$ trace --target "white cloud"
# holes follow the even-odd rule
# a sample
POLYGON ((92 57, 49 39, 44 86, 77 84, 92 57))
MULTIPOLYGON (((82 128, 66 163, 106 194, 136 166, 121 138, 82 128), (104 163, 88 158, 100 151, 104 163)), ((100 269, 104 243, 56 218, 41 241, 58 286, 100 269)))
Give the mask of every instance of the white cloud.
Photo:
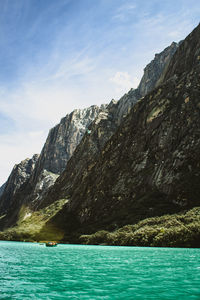
POLYGON ((136 5, 132 3, 126 3, 124 4, 117 8, 117 9, 114 13, 112 19, 115 20, 115 19, 120 21, 124 21, 128 20, 135 11, 136 9, 136 5))
POLYGON ((160 12, 152 16, 146 12, 141 15, 139 20, 134 26, 137 31, 142 34, 142 39, 146 39, 147 42, 153 42, 155 48, 155 40, 157 41, 157 45, 160 45, 165 40, 168 44, 174 40, 178 41, 185 38, 187 34, 189 34, 194 27, 194 20, 191 19, 192 11, 187 10, 186 12, 184 7, 177 12, 167 14, 160 12), (148 38, 151 37, 151 39, 148 38))
POLYGON ((110 81, 116 85, 116 90, 119 95, 119 96, 126 92, 132 88, 136 88, 137 87, 139 83, 139 79, 136 77, 131 77, 129 73, 127 72, 119 72, 119 71, 115 73, 114 76, 110 78, 110 81))
POLYGON ((43 137, 44 131, 40 130, 41 131, 33 131, 29 132, 29 136, 32 138, 37 137, 35 138, 39 138, 43 137))
POLYGON ((48 132, 43 131, 35 135, 33 132, 14 133, 7 135, 0 135, 1 144, 0 151, 0 158, 1 156, 0 165, 0 185, 4 183, 7 179, 14 165, 18 163, 27 158, 32 158, 33 154, 38 153, 38 150, 42 148, 45 139, 48 132))
POLYGON ((94 70, 95 65, 92 59, 80 53, 79 55, 74 55, 74 58, 70 60, 64 57, 59 59, 57 54, 55 59, 48 63, 38 75, 37 67, 32 66, 21 79, 19 85, 11 90, 3 88, 0 92, 0 111, 8 116, 15 121, 20 128, 30 127, 29 123, 34 122, 47 127, 52 126, 60 120, 60 118, 69 113, 74 109, 77 108, 77 102, 84 97, 80 87, 81 80, 85 80, 90 73, 94 70), (79 85, 79 90, 75 87, 79 85))

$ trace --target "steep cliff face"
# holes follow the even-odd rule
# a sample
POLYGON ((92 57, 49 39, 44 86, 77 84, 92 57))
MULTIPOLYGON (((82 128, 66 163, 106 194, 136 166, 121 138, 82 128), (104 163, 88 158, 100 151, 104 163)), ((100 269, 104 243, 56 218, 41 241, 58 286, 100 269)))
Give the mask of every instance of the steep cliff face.
POLYGON ((174 42, 170 45, 170 46, 166 48, 160 53, 155 55, 155 58, 145 67, 143 76, 137 89, 132 89, 119 100, 116 104, 115 114, 115 118, 118 119, 118 125, 120 124, 122 120, 130 111, 132 107, 137 101, 137 100, 146 95, 155 88, 158 83, 161 79, 162 75, 164 71, 167 67, 171 59, 178 48, 179 44, 174 42))
POLYGON ((97 128, 95 122, 90 127, 92 134, 84 138, 77 148, 64 173, 59 178, 44 202, 45 206, 50 201, 64 198, 68 201, 60 212, 53 217, 49 224, 54 224, 66 232, 66 240, 72 238, 72 233, 77 234, 89 232, 94 232, 99 229, 113 229, 120 226, 133 223, 150 216, 156 216, 174 212, 200 205, 199 195, 200 191, 200 165, 199 161, 200 151, 200 124, 199 120, 200 110, 200 57, 199 53, 200 45, 200 24, 186 39, 175 54, 165 73, 162 84, 142 99, 137 102, 116 132, 106 143, 100 144, 100 154, 95 160, 91 160, 86 157, 93 157, 93 152, 100 138, 107 130, 105 119, 100 121, 97 128), (83 169, 81 169, 81 174, 77 175, 77 163, 82 159, 86 162, 83 169))
POLYGON ((102 105, 100 108, 95 105, 85 109, 77 109, 62 119, 58 125, 51 129, 41 153, 41 154, 34 172, 36 177, 43 169, 56 174, 60 174, 65 168, 68 161, 72 155, 76 147, 80 142, 86 130, 90 124, 98 115, 100 111, 104 111, 107 105, 102 105))
POLYGON ((173 42, 170 46, 164 49, 165 50, 158 54, 155 54, 155 58, 146 66, 144 70, 144 74, 138 87, 138 90, 142 98, 144 96, 152 90, 156 85, 160 78, 163 73, 163 69, 167 69, 170 61, 172 57, 178 48, 179 47, 179 43, 177 43, 173 42))
POLYGON ((106 110, 106 104, 99 107, 95 105, 85 109, 77 109, 62 119, 60 123, 50 130, 49 134, 46 141, 33 173, 29 180, 29 184, 26 188, 27 202, 32 202, 33 206, 38 204, 51 185, 53 185, 58 176, 62 173, 66 166, 68 161, 72 155, 75 149, 80 142, 84 135, 88 127, 95 118, 102 112, 106 110))
POLYGON ((5 213, 3 212, 8 209, 12 205, 12 201, 17 191, 21 188, 23 184, 27 182, 33 172, 36 163, 39 157, 40 156, 36 154, 30 159, 28 158, 24 160, 20 163, 15 165, 6 183, 1 187, 3 187, 0 197, 1 195, 0 202, 0 209, 1 213, 5 213))

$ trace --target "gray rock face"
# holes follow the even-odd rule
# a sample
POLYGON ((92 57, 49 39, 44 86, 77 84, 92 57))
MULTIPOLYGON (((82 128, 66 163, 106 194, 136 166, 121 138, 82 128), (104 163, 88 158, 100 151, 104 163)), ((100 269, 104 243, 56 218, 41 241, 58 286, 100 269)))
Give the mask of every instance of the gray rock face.
POLYGON ((27 182, 33 172, 36 163, 38 159, 39 155, 35 154, 31 159, 28 158, 24 160, 20 163, 15 165, 7 181, 3 186, 4 187, 1 195, 0 202, 0 210, 3 211, 9 208, 12 204, 12 200, 16 193, 22 186, 23 184, 27 182))
POLYGON ((75 149, 80 142, 84 135, 88 127, 95 118, 102 112, 106 110, 106 104, 99 107, 95 105, 85 109, 77 109, 62 119, 61 119, 60 123, 50 130, 49 134, 46 141, 33 173, 29 180, 30 182, 27 188, 26 188, 28 196, 27 195, 28 202, 31 202, 34 207, 38 205, 39 202, 44 196, 47 191, 54 183, 58 177, 64 170, 75 149))
POLYGON ((60 123, 50 130, 50 131, 38 161, 33 175, 37 178, 41 171, 45 170, 52 173, 59 174, 64 170, 68 161, 72 155, 76 147, 80 142, 85 133, 86 130, 91 123, 98 115, 102 111, 107 107, 103 104, 100 108, 95 105, 85 109, 77 109, 62 119, 61 119, 60 123))
POLYGON ((130 111, 133 106, 138 100, 146 95, 154 89, 159 83, 161 79, 162 75, 167 68, 171 59, 178 48, 180 44, 173 42, 170 46, 166 48, 160 53, 155 55, 155 58, 145 67, 143 76, 137 89, 132 89, 126 94, 116 103, 116 107, 113 113, 115 115, 115 119, 117 119, 117 123, 119 126, 123 119, 130 111))
POLYGON ((138 100, 146 95, 150 92, 156 87, 159 82, 164 71, 167 67, 171 59, 178 48, 180 44, 173 42, 170 46, 166 48, 160 53, 155 55, 155 58, 145 67, 143 76, 137 89, 132 89, 119 100, 116 104, 115 118, 118 119, 118 124, 119 126, 122 120, 130 111, 133 106, 138 100))
POLYGON ((169 63, 172 57, 178 48, 180 44, 173 42, 170 46, 164 49, 165 50, 158 54, 155 54, 155 58, 146 66, 144 70, 144 74, 138 87, 138 90, 142 98, 144 96, 152 90, 157 84, 162 74, 163 74, 164 68, 167 69, 169 63))

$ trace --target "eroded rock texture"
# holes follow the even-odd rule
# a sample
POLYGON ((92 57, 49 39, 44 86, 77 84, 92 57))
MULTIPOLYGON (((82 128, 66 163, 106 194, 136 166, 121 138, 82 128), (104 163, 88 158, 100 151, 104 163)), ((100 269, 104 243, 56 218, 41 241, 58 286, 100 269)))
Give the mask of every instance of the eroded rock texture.
POLYGON ((7 181, 2 187, 3 187, 0 195, 0 211, 3 213, 12 206, 13 199, 16 193, 28 180, 33 172, 36 163, 38 159, 39 155, 35 154, 31 159, 28 158, 24 160, 20 163, 15 165, 7 181))
POLYGON ((106 110, 106 105, 102 105, 100 108, 95 105, 85 109, 79 109, 75 110, 70 114, 63 118, 60 123, 50 130, 50 131, 37 163, 34 171, 30 179, 30 185, 27 189, 27 194, 29 189, 31 189, 31 194, 28 202, 33 202, 33 205, 37 205, 40 200, 47 191, 51 185, 53 185, 58 176, 62 173, 66 166, 68 161, 72 155, 75 149, 80 142, 84 135, 88 127, 95 118, 102 112, 106 110))

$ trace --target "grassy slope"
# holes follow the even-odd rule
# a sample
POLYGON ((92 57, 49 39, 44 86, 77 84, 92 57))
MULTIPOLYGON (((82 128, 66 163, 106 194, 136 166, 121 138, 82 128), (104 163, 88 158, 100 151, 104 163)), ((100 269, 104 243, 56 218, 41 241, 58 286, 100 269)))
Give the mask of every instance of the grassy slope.
POLYGON ((63 206, 67 201, 66 199, 62 199, 55 202, 49 206, 35 212, 31 212, 28 208, 22 207, 19 214, 19 220, 15 226, 4 231, 0 233, 0 239, 4 240, 35 241, 41 241, 54 240, 58 241, 63 239, 64 234, 61 230, 56 227, 52 225, 45 225, 63 206))
MULTIPOLYGON (((110 232, 102 230, 90 235, 81 235, 78 241, 83 244, 101 244, 110 245, 133 246, 183 247, 200 247, 200 206, 187 211, 177 214, 148 218, 143 220, 134 225, 127 225, 114 231, 110 232)), ((18 224, 15 226, 0 233, 0 239, 7 240, 45 241, 50 240, 59 241, 63 241, 64 232, 52 225, 47 225, 49 220, 60 210, 67 201, 66 199, 62 199, 39 211, 35 212, 27 212, 25 208, 21 210, 18 224)))

